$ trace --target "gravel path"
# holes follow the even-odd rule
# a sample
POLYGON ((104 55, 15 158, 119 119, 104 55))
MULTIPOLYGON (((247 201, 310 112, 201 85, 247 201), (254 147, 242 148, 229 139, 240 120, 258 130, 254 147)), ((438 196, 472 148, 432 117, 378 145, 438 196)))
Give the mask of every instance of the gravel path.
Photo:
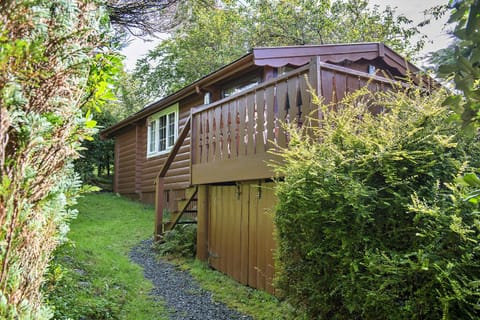
POLYGON ((234 319, 252 319, 251 317, 241 314, 236 311, 230 309, 224 304, 213 301, 211 293, 202 289, 187 271, 178 270, 174 265, 165 261, 155 259, 155 254, 152 249, 152 240, 143 241, 131 251, 130 256, 131 260, 144 268, 144 274, 146 278, 153 282, 154 288, 151 293, 153 296, 157 296, 161 298, 166 302, 167 308, 171 311, 170 318, 175 320, 180 319, 202 320, 211 319, 219 320, 223 319, 227 320, 234 319))

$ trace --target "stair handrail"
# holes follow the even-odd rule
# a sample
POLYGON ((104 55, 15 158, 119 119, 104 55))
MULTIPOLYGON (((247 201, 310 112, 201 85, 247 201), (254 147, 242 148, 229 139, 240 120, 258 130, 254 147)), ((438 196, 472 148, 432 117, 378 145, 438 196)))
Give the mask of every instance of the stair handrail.
POLYGON ((157 179, 165 176, 169 169, 173 161, 184 141, 190 130, 191 124, 191 116, 189 116, 186 121, 184 126, 180 134, 179 135, 177 140, 170 152, 164 164, 156 177, 157 179))
POLYGON ((190 130, 192 116, 190 115, 187 119, 184 126, 168 156, 165 162, 156 177, 155 182, 155 223, 154 238, 156 241, 161 239, 163 232, 163 218, 164 196, 164 179, 173 161, 182 145, 190 130))

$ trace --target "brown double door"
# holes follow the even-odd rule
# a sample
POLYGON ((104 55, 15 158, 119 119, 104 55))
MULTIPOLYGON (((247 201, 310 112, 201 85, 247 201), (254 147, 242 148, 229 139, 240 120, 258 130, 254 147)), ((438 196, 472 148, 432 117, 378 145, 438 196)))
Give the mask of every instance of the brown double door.
POLYGON ((264 183, 258 182, 244 182, 234 185, 217 185, 208 187, 208 203, 209 207, 208 244, 209 262, 212 267, 228 275, 243 284, 269 292, 274 293, 272 284, 274 273, 274 265, 273 252, 275 248, 273 220, 273 210, 275 202, 273 183, 264 183))

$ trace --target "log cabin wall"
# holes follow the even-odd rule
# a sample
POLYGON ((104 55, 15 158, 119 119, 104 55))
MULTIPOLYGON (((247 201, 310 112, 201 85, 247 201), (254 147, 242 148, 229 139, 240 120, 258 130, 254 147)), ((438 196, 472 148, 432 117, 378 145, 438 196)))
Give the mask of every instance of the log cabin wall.
MULTIPOLYGON (((190 133, 184 141, 171 166, 165 178, 166 200, 181 198, 184 189, 190 186, 190 133)), ((144 161, 138 166, 141 166, 140 172, 141 178, 140 192, 142 202, 154 204, 155 200, 155 178, 168 157, 168 153, 148 158, 146 157, 147 152, 146 148, 147 142, 147 129, 146 120, 140 126, 143 133, 142 140, 138 142, 142 149, 140 157, 144 161)), ((190 115, 190 108, 203 104, 203 96, 199 95, 195 95, 183 100, 179 104, 179 119, 178 132, 180 133, 184 126, 186 121, 190 115)), ((168 206, 174 208, 170 205, 168 206)))
POLYGON ((136 191, 136 148, 137 144, 135 127, 134 127, 123 133, 116 136, 115 145, 115 176, 114 191, 130 197, 137 198, 136 191))

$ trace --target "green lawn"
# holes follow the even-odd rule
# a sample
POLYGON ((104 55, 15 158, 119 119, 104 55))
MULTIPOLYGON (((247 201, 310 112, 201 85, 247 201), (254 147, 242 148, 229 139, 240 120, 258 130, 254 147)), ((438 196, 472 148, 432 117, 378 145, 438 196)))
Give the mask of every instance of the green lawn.
POLYGON ((141 268, 129 261, 128 254, 132 247, 142 240, 152 236, 153 228, 153 208, 145 205, 122 198, 110 193, 88 194, 81 198, 77 207, 79 211, 78 218, 72 221, 69 236, 71 242, 59 248, 51 269, 51 280, 46 284, 46 288, 54 284, 56 289, 48 293, 49 302, 55 307, 55 319, 133 319, 137 320, 167 319, 164 306, 161 302, 156 302, 147 295, 152 286, 150 282, 144 279, 141 268))
MULTIPOLYGON (((58 249, 50 271, 50 278, 45 285, 46 296, 49 302, 55 309, 55 319, 118 319, 139 320, 168 319, 165 307, 162 302, 154 302, 148 294, 152 287, 151 283, 144 279, 141 268, 129 260, 128 253, 139 242, 152 236, 154 208, 108 193, 88 194, 81 198, 77 207, 79 211, 78 218, 72 221, 69 236, 71 241, 58 249)), ((291 309, 269 294, 243 286, 224 275, 209 268, 203 263, 189 259, 176 258, 175 262, 181 268, 189 270, 203 288, 213 292, 214 299, 257 319, 292 319, 291 309)))

